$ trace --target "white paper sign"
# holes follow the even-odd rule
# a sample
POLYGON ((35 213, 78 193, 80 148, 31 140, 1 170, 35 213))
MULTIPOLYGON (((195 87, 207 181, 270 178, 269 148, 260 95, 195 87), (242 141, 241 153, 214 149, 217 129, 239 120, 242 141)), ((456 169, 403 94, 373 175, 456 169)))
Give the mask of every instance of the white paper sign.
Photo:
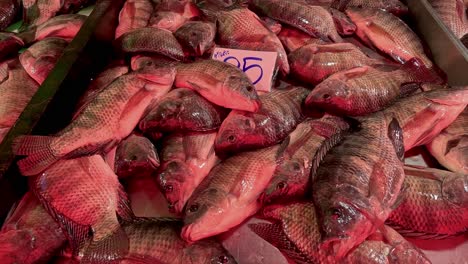
POLYGON ((277 52, 254 51, 250 50, 244 50, 224 48, 216 47, 213 52, 212 59, 232 64, 242 70, 249 78, 255 86, 257 91, 263 91, 267 92, 271 91, 272 81, 277 56, 277 52))

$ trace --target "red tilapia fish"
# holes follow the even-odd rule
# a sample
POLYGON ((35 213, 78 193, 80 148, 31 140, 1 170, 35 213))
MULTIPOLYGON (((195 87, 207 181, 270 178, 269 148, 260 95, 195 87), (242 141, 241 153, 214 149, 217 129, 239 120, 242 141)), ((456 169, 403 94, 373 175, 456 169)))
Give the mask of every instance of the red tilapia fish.
POLYGON ((18 155, 27 155, 28 157, 19 161, 18 164, 23 175, 36 175, 60 159, 65 158, 72 158, 95 153, 105 153, 112 149, 119 141, 128 136, 137 125, 146 110, 151 103, 161 98, 171 89, 175 74, 173 68, 146 68, 142 71, 129 73, 120 77, 111 83, 80 111, 69 125, 57 134, 53 136, 21 136, 16 139, 13 148, 14 153, 18 155))
POLYGON ((382 61, 370 58, 354 45, 350 43, 337 43, 335 44, 307 44, 297 49, 288 55, 288 59, 290 63, 291 70, 291 74, 303 81, 313 84, 318 84, 331 74, 350 69, 355 67, 382 63, 382 61))
POLYGON ((439 15, 441 19, 444 23, 454 34, 459 40, 468 33, 468 17, 467 13, 468 5, 462 0, 430 0, 429 2, 439 15))
POLYGON ((211 49, 214 45, 214 40, 216 33, 216 27, 213 23, 209 22, 199 21, 189 21, 180 27, 174 34, 184 48, 188 50, 189 55, 196 56, 202 56, 206 52, 211 49))
POLYGON ((249 224, 249 228, 261 237, 276 247, 289 258, 297 263, 347 263, 351 264, 360 263, 382 263, 395 264, 408 263, 429 264, 430 262, 421 251, 408 242, 395 231, 389 227, 384 226, 370 236, 363 242, 352 250, 349 254, 342 259, 336 259, 321 248, 320 244, 321 240, 321 235, 315 208, 312 202, 302 202, 285 205, 277 205, 268 207, 263 210, 263 217, 271 219, 273 223, 263 223, 249 224))
POLYGON ((0 31, 2 31, 6 29, 13 21, 19 9, 19 1, 15 0, 4 0, 0 2, 0 31))
POLYGON ((276 167, 280 149, 278 145, 249 152, 243 152, 235 156, 230 157, 214 167, 209 174, 196 189, 188 201, 185 208, 184 225, 181 235, 184 240, 192 242, 224 232, 242 223, 245 219, 254 214, 262 207, 258 201, 258 197, 265 188, 270 180, 276 167))
POLYGON ((310 180, 311 169, 316 170, 320 162, 328 151, 330 149, 337 144, 350 127, 342 118, 328 115, 316 120, 312 119, 306 120, 297 126, 295 130, 288 136, 283 143, 284 151, 283 158, 279 163, 271 180, 261 197, 261 201, 269 203, 273 201, 297 199, 304 197, 310 184, 310 180))
POLYGON ((455 87, 447 89, 439 89, 421 93, 408 97, 400 99, 396 103, 384 110, 386 116, 394 116, 398 121, 403 130, 405 151, 417 146, 424 145, 429 143, 455 120, 468 104, 468 87, 455 87))
POLYGON ((268 17, 261 17, 262 20, 269 30, 273 32, 273 33, 278 35, 282 28, 282 25, 277 21, 268 17))
POLYGON ((4 223, 0 232, 0 258, 3 264, 9 264, 20 263, 24 264, 43 263, 48 263, 54 255, 66 242, 66 238, 60 227, 45 210, 37 199, 31 192, 27 192, 16 206, 12 210, 4 223))
POLYGON ((424 52, 424 49, 421 41, 415 33, 401 20, 395 16, 382 10, 376 9, 365 9, 347 8, 346 13, 357 26, 357 34, 361 40, 365 42, 369 46, 374 47, 387 54, 395 60, 401 63, 405 63, 413 58, 419 58, 427 68, 432 68, 433 64, 424 52))
POLYGON ((401 204, 391 213, 386 223, 393 227, 405 236, 412 236, 422 238, 444 238, 448 236, 456 235, 468 231, 468 175, 464 175, 436 169, 411 167, 405 166, 405 172, 406 176, 405 181, 405 190, 399 195, 403 196, 401 204))
POLYGON ((157 5, 155 9, 155 13, 149 22, 149 26, 164 29, 174 32, 189 20, 194 18, 200 15, 200 11, 191 0, 181 0, 177 1, 169 0, 161 0, 157 5))
POLYGON ((31 78, 21 65, 17 58, 15 60, 4 62, 0 64, 0 143, 3 139, 3 138, 16 121, 34 94, 37 90, 39 85, 31 78))
POLYGON ((139 28, 147 27, 153 11, 153 4, 151 0, 127 0, 121 10, 119 16, 119 23, 116 29, 115 36, 116 39, 123 35, 123 34, 139 28))
POLYGON ((318 38, 315 38, 297 29, 291 27, 283 26, 281 30, 278 35, 278 37, 282 43, 284 47, 288 52, 292 52, 305 45, 310 44, 325 44, 328 43, 318 38))
POLYGON ((19 60, 24 68, 28 73, 37 83, 42 84, 52 70, 64 51, 68 44, 66 40, 59 38, 47 38, 32 45, 19 56, 19 60))
POLYGON ((233 6, 226 8, 218 9, 202 8, 202 11, 216 22, 217 30, 217 40, 216 44, 235 49, 240 49, 266 51, 278 52, 277 62, 276 63, 283 75, 287 75, 289 72, 289 66, 286 53, 278 37, 265 26, 263 21, 254 13, 248 9, 234 4, 233 6))
POLYGON ((149 56, 143 55, 136 55, 132 56, 130 64, 133 71, 136 71, 142 69, 146 67, 157 67, 168 66, 166 67, 172 66, 176 67, 174 66, 178 63, 177 62, 165 56, 157 54, 153 54, 149 56))
POLYGON ((140 129, 145 132, 158 131, 167 133, 169 132, 212 131, 218 129, 229 111, 211 103, 190 89, 182 88, 178 88, 171 91, 159 102, 157 106, 152 109, 139 124, 140 129))
POLYGON ((362 242, 382 225, 396 204, 405 177, 402 160, 404 156, 403 133, 395 117, 388 123, 387 118, 382 112, 366 117, 359 130, 346 136, 340 144, 330 150, 320 164, 316 173, 312 175, 312 195, 318 211, 320 227, 323 235, 322 240, 323 246, 338 258, 344 257, 351 249, 362 242))
POLYGON ((177 72, 174 85, 180 88, 187 88, 192 89, 211 102, 220 106, 233 109, 252 112, 256 112, 260 107, 260 101, 258 95, 254 86, 247 76, 239 69, 233 65, 215 60, 199 60, 192 63, 180 64, 177 65, 177 72))
MULTIPOLYGON (((377 66, 362 66, 335 73, 316 86, 309 95, 306 100, 306 105, 310 108, 318 107, 334 113, 352 116, 360 116, 381 110, 388 106, 401 96, 406 96, 419 87, 416 85, 404 85, 404 84, 425 82, 425 76, 431 76, 431 73, 423 67, 413 70, 415 60, 410 60, 399 69, 387 70, 377 66)), ((369 62, 373 60, 368 59, 369 62)))
POLYGON ((23 12, 23 23, 22 27, 25 28, 32 26, 36 26, 41 24, 53 17, 59 12, 62 7, 63 1, 53 0, 22 0, 23 12))
POLYGON ((80 158, 59 161, 33 179, 31 187, 43 205, 61 226, 65 232, 75 255, 83 253, 82 263, 97 261, 112 260, 125 255, 128 250, 128 239, 121 227, 118 220, 118 216, 130 222, 133 217, 126 194, 119 182, 117 177, 99 154, 80 158), (92 238, 88 237, 92 230, 92 238), (89 245, 86 245, 89 239, 89 245))
POLYGON ((140 218, 134 222, 125 225, 124 229, 130 241, 128 254, 120 263, 132 264, 139 263, 178 264, 236 264, 235 260, 223 247, 221 243, 212 238, 189 244, 181 239, 179 234, 183 224, 179 219, 165 218, 140 218))
POLYGON ((18 51, 24 46, 24 44, 23 40, 12 33, 2 32, 0 32, 0 61, 10 57, 16 56, 18 51))
POLYGON ((184 60, 184 53, 182 47, 174 36, 170 31, 163 29, 147 27, 135 29, 120 36, 115 42, 115 46, 121 51, 128 53, 139 53, 143 52, 160 54, 175 60, 184 60))
POLYGON ((242 111, 231 111, 221 125, 215 144, 215 148, 217 155, 223 155, 263 147, 271 146, 280 142, 285 139, 290 132, 303 120, 304 116, 301 110, 302 103, 310 90, 297 86, 290 86, 283 89, 275 89, 271 92, 260 96, 261 106, 257 113, 253 113, 242 111))
POLYGON ((157 175, 156 179, 166 198, 169 204, 169 208, 174 210, 177 213, 182 213, 185 204, 192 194, 195 189, 202 181, 219 161, 214 152, 214 141, 216 136, 216 132, 208 132, 206 133, 193 133, 185 135, 174 134, 164 139, 162 151, 161 155, 162 163, 157 175))
POLYGON ((115 171, 119 178, 122 178, 136 176, 149 176, 153 174, 159 166, 160 162, 155 147, 150 140, 145 137, 134 134, 132 134, 121 142, 117 147, 115 159, 115 171))
POLYGON ((365 8, 374 9, 380 9, 391 13, 399 16, 408 13, 408 8, 401 1, 397 0, 332 0, 331 6, 343 11, 344 10, 349 7, 365 8))
POLYGON ((277 0, 253 0, 252 5, 261 12, 270 17, 281 22, 293 27, 295 27, 312 36, 317 37, 325 41, 337 42, 341 42, 342 40, 338 33, 332 17, 330 13, 325 7, 309 5, 295 1, 277 0))
POLYGON ((339 34, 345 36, 349 36, 354 34, 357 28, 355 24, 351 21, 347 15, 338 10, 333 8, 329 8, 328 10, 332 16, 335 23, 335 25, 339 34))
POLYGON ((426 146, 429 151, 438 161, 443 166, 452 171, 465 174, 468 174, 468 108, 465 109, 450 126, 445 129, 430 143, 426 146))

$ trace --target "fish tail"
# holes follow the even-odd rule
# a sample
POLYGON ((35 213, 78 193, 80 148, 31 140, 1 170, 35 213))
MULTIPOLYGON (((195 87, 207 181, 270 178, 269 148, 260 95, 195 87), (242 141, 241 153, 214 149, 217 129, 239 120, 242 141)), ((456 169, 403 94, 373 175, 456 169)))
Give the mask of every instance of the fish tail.
POLYGON ((439 69, 435 66, 428 68, 426 67, 421 59, 415 57, 409 60, 402 66, 401 70, 408 72, 410 76, 409 82, 430 83, 442 84, 446 83, 446 75, 439 69))
POLYGON ((54 138, 46 136, 20 136, 14 140, 12 147, 13 152, 17 155, 27 155, 29 156, 17 162, 20 170, 23 175, 28 176, 35 175, 40 173, 46 169, 51 165, 57 161, 61 157, 56 157, 51 148, 50 147, 51 143, 54 138))
POLYGON ((99 240, 93 240, 87 248, 81 261, 81 263, 108 263, 112 261, 121 259, 127 255, 129 250, 129 240, 126 234, 122 228, 117 223, 116 227, 113 233, 99 240))

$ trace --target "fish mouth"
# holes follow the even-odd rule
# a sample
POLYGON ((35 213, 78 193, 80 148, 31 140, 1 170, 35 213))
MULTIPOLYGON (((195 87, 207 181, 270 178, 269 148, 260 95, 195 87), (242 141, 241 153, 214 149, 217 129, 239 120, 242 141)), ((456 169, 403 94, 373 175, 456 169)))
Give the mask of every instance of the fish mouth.
POLYGON ((181 235, 182 239, 189 243, 193 243, 199 240, 209 236, 211 234, 208 234, 199 230, 197 230, 197 225, 195 224, 188 224, 190 225, 186 225, 182 228, 181 235))

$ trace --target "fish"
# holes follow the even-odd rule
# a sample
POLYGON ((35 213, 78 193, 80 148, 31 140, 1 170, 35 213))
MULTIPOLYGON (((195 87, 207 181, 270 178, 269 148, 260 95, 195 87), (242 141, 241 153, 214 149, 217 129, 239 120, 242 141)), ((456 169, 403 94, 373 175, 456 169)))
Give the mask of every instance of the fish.
POLYGON ((116 40, 114 45, 121 51, 127 53, 139 53, 144 52, 160 54, 178 61, 184 60, 184 53, 182 47, 174 36, 170 31, 162 29, 149 27, 142 28, 139 28, 123 34, 116 40))
POLYGON ((0 2, 0 31, 2 31, 6 29, 14 20, 19 10, 19 5, 17 0, 5 0, 0 2))
POLYGON ((59 15, 52 18, 41 24, 36 27, 31 27, 30 29, 20 32, 17 36, 22 39, 24 43, 31 44, 35 42, 40 41, 46 38, 53 37, 65 39, 68 42, 72 42, 71 41, 76 35, 80 29, 87 17, 88 16, 77 14, 65 14, 63 15, 59 15))
POLYGON ((73 13, 77 12, 82 9, 87 5, 90 4, 94 4, 95 0, 64 0, 61 8, 60 13, 73 13))
POLYGON ((190 244, 181 239, 179 234, 183 224, 180 220, 172 218, 139 218, 139 219, 124 226, 124 230, 129 238, 129 254, 123 259, 121 263, 150 263, 173 264, 199 263, 222 264, 236 264, 235 259, 225 250, 220 242, 213 238, 203 240, 190 244))
POLYGON ((214 40, 216 33, 216 27, 213 23, 209 22, 201 21, 189 21, 184 24, 175 31, 174 35, 182 45, 184 47, 188 50, 190 55, 195 56, 201 56, 204 54, 214 46, 214 40))
POLYGON ((279 143, 286 138, 305 117, 301 110, 302 105, 305 98, 310 91, 306 88, 298 86, 289 86, 284 89, 275 89, 271 92, 260 96, 261 106, 258 112, 252 113, 244 111, 231 111, 221 125, 215 143, 215 150, 218 155, 221 155, 270 146, 279 143))
POLYGON ((0 66, 0 130, 2 130, 2 136, 0 136, 0 141, 2 141, 5 135, 14 124, 39 87, 38 83, 33 79, 28 74, 21 65, 18 59, 14 59, 14 60, 1 63, 0 66))
POLYGON ((160 161, 155 147, 150 140, 145 137, 136 134, 132 134, 121 142, 116 149, 115 164, 115 172, 119 178, 146 176, 152 175, 156 171, 160 164, 160 161))
POLYGON ((291 70, 291 74, 302 81, 316 85, 332 74, 357 67, 376 64, 382 64, 382 61, 370 58, 363 53, 358 47, 350 43, 335 43, 333 44, 307 44, 297 49, 288 55, 288 59, 290 63, 291 70))
POLYGON ((36 26, 41 24, 45 22, 56 15, 61 9, 64 1, 52 0, 22 0, 23 12, 23 21, 22 28, 26 29, 32 26, 36 26))
POLYGON ((354 34, 357 28, 356 26, 350 19, 347 15, 340 11, 336 9, 332 8, 328 8, 328 10, 332 16, 338 33, 343 36, 350 36, 354 34))
POLYGON ((271 31, 275 34, 278 35, 282 28, 282 25, 277 21, 268 17, 261 17, 261 19, 270 31, 271 31))
POLYGON ((153 2, 149 0, 127 0, 124 4, 119 14, 119 23, 116 29, 115 35, 115 39, 117 39, 124 34, 136 29, 147 27, 148 25, 154 9, 153 2))
POLYGON ((305 196, 309 189, 311 169, 316 170, 320 162, 329 150, 338 143, 345 133, 350 129, 350 125, 342 117, 327 115, 319 119, 307 119, 298 125, 294 131, 289 134, 288 138, 284 140, 283 144, 287 143, 284 152, 282 160, 280 161, 270 182, 260 198, 265 203, 271 203, 277 201, 281 201, 299 199, 305 196))
POLYGON ((195 91, 185 88, 178 88, 171 91, 162 99, 156 107, 152 108, 148 114, 140 121, 139 128, 146 133, 153 131, 158 131, 167 133, 184 132, 195 132, 212 131, 218 129, 229 111, 211 103, 199 95, 195 91))
POLYGON ((454 172, 468 174, 468 108, 465 107, 465 109, 455 120, 455 121, 446 128, 426 146, 432 156, 436 158, 441 165, 454 172))
POLYGON ((336 259, 320 247, 321 236, 316 209, 312 202, 294 202, 296 203, 272 205, 265 208, 262 212, 262 217, 272 221, 271 223, 259 223, 249 224, 248 227, 259 236, 276 247, 289 258, 297 263, 390 263, 396 264, 401 263, 430 263, 422 252, 402 237, 394 230, 387 226, 384 226, 351 251, 347 256, 342 259, 336 259))
POLYGON ((310 44, 325 44, 328 43, 318 38, 315 38, 297 29, 290 27, 286 26, 282 26, 282 28, 278 35, 278 37, 282 43, 285 49, 290 53, 305 45, 310 44))
POLYGON ((468 32, 468 24, 467 5, 461 0, 431 0, 427 2, 429 2, 434 9, 438 14, 440 18, 443 22, 454 35, 459 39, 463 38, 468 32))
POLYGON ((412 83, 416 84, 430 81, 433 75, 423 67, 417 67, 418 63, 411 60, 404 65, 393 69, 385 69, 377 65, 367 66, 360 66, 333 74, 316 86, 306 99, 305 103, 308 108, 321 108, 336 114, 352 116, 361 116, 381 110, 390 105, 398 99, 412 93, 419 86, 415 85, 404 85, 412 83))
POLYGON ((132 70, 135 71, 142 69, 146 67, 163 67, 161 66, 174 67, 177 63, 177 62, 169 58, 162 55, 154 54, 150 56, 144 55, 135 55, 131 57, 130 65, 132 70))
POLYGON ((405 152, 415 147, 428 144, 455 120, 466 107, 468 104, 468 87, 453 87, 445 89, 439 89, 420 93, 404 98, 397 100, 394 104, 383 110, 386 116, 394 116, 398 121, 403 130, 403 138, 405 152))
POLYGON ((23 40, 15 35, 14 33, 2 32, 0 32, 0 62, 10 57, 16 56, 18 51, 25 45, 23 40))
POLYGON ((214 142, 216 135, 216 131, 203 133, 192 133, 184 135, 178 134, 172 134, 163 140, 163 146, 161 154, 162 164, 155 178, 169 204, 169 208, 178 214, 182 213, 185 205, 195 189, 203 180, 214 166, 220 161, 214 151, 214 142))
POLYGON ((312 174, 312 197, 317 208, 322 236, 322 247, 338 258, 342 258, 354 247, 358 245, 381 226, 397 204, 405 176, 402 161, 404 157, 403 134, 401 127, 396 119, 380 112, 367 117, 356 131, 345 136, 341 142, 329 151, 319 166, 316 172, 312 174))
POLYGON ((0 258, 4 264, 20 263, 24 264, 45 263, 52 259, 55 254, 66 242, 66 237, 60 227, 47 212, 40 203, 33 193, 28 191, 21 199, 16 206, 12 208, 4 223, 0 232, 0 258))
POLYGON ((74 255, 83 254, 82 263, 89 261, 112 260, 125 255, 128 250, 128 239, 119 222, 118 216, 127 221, 131 221, 134 217, 129 206, 129 202, 125 192, 120 184, 116 175, 100 155, 93 155, 74 159, 60 160, 41 173, 31 179, 31 188, 42 204, 66 233, 74 255), (92 231, 92 237, 89 236, 92 231))
POLYGON ((52 70, 59 59, 62 55, 65 49, 68 45, 67 41, 61 38, 57 38, 48 38, 41 41, 37 42, 20 54, 19 59, 21 63, 24 68, 28 73, 37 83, 42 84, 52 70))
POLYGON ((402 16, 408 13, 408 7, 399 0, 333 0, 330 6, 343 11, 348 8, 352 8, 379 9, 391 13, 397 16, 402 16))
POLYGON ((224 232, 242 223, 245 219, 254 214, 261 208, 261 204, 258 200, 258 197, 265 188, 270 180, 277 165, 277 161, 281 156, 281 151, 278 145, 253 151, 240 153, 224 160, 213 168, 208 175, 195 190, 186 205, 184 212, 184 226, 181 232, 181 237, 188 242, 192 242, 224 232))
POLYGON ((250 3, 262 13, 271 18, 296 28, 310 35, 321 39, 328 42, 342 42, 342 39, 339 35, 332 17, 329 11, 325 8, 321 6, 315 6, 293 1, 277 0, 254 0, 250 3))
POLYGON ((405 236, 429 239, 450 237, 468 231, 468 191, 465 186, 468 186, 468 174, 459 174, 437 169, 405 166, 405 191, 401 193, 403 197, 401 204, 391 213, 385 223, 389 225, 405 236))
POLYGON ((161 98, 171 89, 175 74, 172 68, 162 68, 158 69, 144 69, 144 71, 129 73, 118 78, 110 84, 102 91, 77 114, 75 119, 66 127, 55 135, 51 136, 42 136, 36 135, 20 136, 15 139, 12 148, 14 153, 18 155, 26 155, 27 157, 17 162, 21 172, 25 176, 38 174, 54 163, 63 158, 68 159, 98 153, 106 153, 116 146, 120 141, 128 136, 137 125, 144 114, 149 105, 161 98))
POLYGON ((264 51, 271 51, 279 53, 275 64, 285 77, 289 72, 289 65, 287 59, 287 55, 279 39, 264 23, 255 13, 244 7, 240 6, 237 3, 228 8, 215 9, 205 8, 200 8, 206 16, 210 17, 212 22, 216 24, 217 28, 217 39, 216 44, 220 45, 227 48, 264 51))
POLYGON ((164 29, 174 32, 184 24, 188 21, 197 17, 201 14, 199 10, 196 6, 192 1, 184 0, 177 1, 167 0, 163 0, 158 3, 155 9, 155 13, 150 20, 149 25, 153 27, 164 29))
POLYGON ((260 101, 258 95, 254 86, 247 76, 239 69, 233 65, 215 60, 199 60, 192 63, 181 63, 176 66, 177 72, 174 85, 179 88, 188 88, 194 90, 209 101, 215 104, 227 108, 255 112, 260 108, 260 101))
POLYGON ((433 68, 433 63, 424 52, 423 44, 416 34, 401 20, 397 17, 389 13, 379 9, 365 9, 349 8, 345 11, 348 16, 357 26, 356 34, 364 43, 379 50, 393 58, 396 62, 404 63, 414 58, 420 59, 424 65, 429 69, 433 68))

